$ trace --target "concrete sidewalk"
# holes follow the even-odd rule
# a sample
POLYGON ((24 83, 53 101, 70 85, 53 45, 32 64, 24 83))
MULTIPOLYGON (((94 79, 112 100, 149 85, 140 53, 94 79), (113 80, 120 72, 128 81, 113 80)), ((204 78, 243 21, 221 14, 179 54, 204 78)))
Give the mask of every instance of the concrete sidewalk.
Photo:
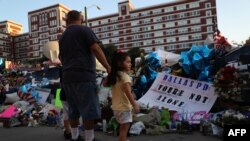
MULTIPOLYGON (((18 127, 6 128, 0 127, 0 141, 62 141, 64 140, 63 135, 63 131, 60 129, 56 129, 53 127, 30 127, 32 128, 26 127, 18 127)), ((161 135, 153 135, 155 136, 149 135, 144 135, 144 134, 137 136, 132 136, 128 138, 132 141, 202 141, 222 141, 219 138, 211 136, 204 136, 200 133, 198 132, 194 132, 190 134, 175 134, 173 133, 161 135)), ((96 132, 96 138, 100 139, 103 141, 117 141, 119 137, 115 137, 101 132, 96 132)))

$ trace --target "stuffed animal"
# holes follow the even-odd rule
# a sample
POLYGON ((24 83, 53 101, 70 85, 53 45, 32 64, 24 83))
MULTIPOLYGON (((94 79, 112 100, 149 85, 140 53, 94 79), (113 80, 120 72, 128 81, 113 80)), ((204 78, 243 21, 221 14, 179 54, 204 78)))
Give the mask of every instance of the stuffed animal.
POLYGON ((29 121, 28 126, 29 127, 34 127, 38 126, 38 121, 39 115, 34 109, 30 114, 28 121, 29 121))
POLYGON ((57 121, 57 114, 58 114, 56 110, 54 109, 53 109, 49 111, 47 117, 47 122, 49 126, 51 126, 56 125, 57 121))

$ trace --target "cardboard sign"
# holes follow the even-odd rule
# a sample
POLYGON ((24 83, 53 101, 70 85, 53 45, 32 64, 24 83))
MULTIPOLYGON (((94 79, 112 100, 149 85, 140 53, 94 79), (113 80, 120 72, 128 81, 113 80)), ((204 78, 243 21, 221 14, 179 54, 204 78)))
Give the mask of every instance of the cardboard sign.
POLYGON ((176 76, 163 72, 159 73, 156 79, 153 84, 149 90, 139 101, 140 102, 145 104, 150 107, 155 106, 160 107, 164 107, 179 112, 175 115, 176 119, 185 119, 190 121, 194 123, 199 123, 200 118, 206 118, 207 114, 213 105, 216 100, 217 96, 214 91, 214 87, 209 83, 176 76))

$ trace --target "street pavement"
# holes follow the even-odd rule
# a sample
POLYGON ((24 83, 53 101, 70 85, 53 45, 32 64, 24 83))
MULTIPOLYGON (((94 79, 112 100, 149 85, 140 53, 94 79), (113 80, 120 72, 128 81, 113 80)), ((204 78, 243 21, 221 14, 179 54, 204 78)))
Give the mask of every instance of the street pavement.
MULTIPOLYGON (((39 127, 18 127, 6 128, 0 127, 0 141, 64 141, 63 135, 63 131, 61 129, 57 129, 53 127, 50 127, 43 126, 39 127)), ((160 135, 147 135, 143 134, 138 136, 131 136, 128 138, 132 141, 220 141, 222 140, 217 137, 213 136, 205 136, 203 135, 199 132, 192 132, 194 133, 186 134, 182 134, 172 133, 160 135)), ((103 141, 118 141, 118 137, 113 136, 103 132, 97 131, 95 134, 96 138, 100 139, 103 141)))

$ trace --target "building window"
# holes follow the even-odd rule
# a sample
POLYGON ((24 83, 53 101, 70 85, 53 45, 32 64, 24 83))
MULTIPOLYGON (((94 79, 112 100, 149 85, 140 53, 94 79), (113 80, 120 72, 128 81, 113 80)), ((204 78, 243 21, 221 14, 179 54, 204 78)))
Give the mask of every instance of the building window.
POLYGON ((168 38, 167 39, 167 43, 175 42, 176 40, 176 38, 174 37, 170 37, 168 38))
POLYGON ((33 44, 34 44, 38 43, 38 39, 36 38, 37 39, 33 39, 33 44))
POLYGON ((155 44, 159 44, 163 43, 163 39, 156 39, 155 42, 155 44))
POLYGON ((105 19, 100 22, 103 24, 107 24, 108 23, 108 19, 105 19))
POLYGON ((167 30, 166 33, 167 35, 171 35, 175 34, 175 30, 171 29, 169 30, 167 30))
POLYGON ((194 18, 196 19, 191 19, 190 22, 190 24, 195 24, 200 23, 200 18, 194 18))
POLYGON ((155 19, 154 17, 154 22, 161 22, 162 21, 162 17, 156 17, 155 19))
POLYGON ((167 25, 167 27, 174 27, 175 25, 175 23, 173 22, 168 22, 167 25))
POLYGON ((132 43, 133 48, 134 47, 136 47, 140 46, 140 42, 134 42, 136 43, 132 43))
POLYGON ((137 18, 138 17, 138 13, 133 13, 135 14, 131 14, 130 18, 137 18))
POLYGON ((161 13, 161 9, 157 9, 153 11, 153 14, 160 14, 161 13))
POLYGON ((57 35, 52 35, 51 38, 51 40, 57 40, 57 35))
POLYGON ((178 31, 180 33, 187 33, 188 32, 188 28, 179 28, 178 31))
POLYGON ((186 9, 186 5, 177 5, 177 10, 182 10, 186 9))
POLYGON ((131 24, 131 26, 135 26, 138 25, 139 22, 137 21, 132 21, 131 24))
POLYGON ((180 20, 182 21, 178 21, 178 25, 180 26, 187 25, 187 20, 180 20))
POLYGON ((179 39, 179 41, 184 41, 188 40, 188 36, 180 36, 179 39))
POLYGON ((36 22, 37 20, 37 16, 32 16, 31 18, 31 22, 36 22))
POLYGON ((201 27, 197 26, 193 27, 191 27, 191 32, 196 32, 201 31, 201 27))
POLYGON ((139 32, 140 29, 138 28, 132 28, 131 32, 134 33, 139 32))
POLYGON ((50 22, 50 26, 54 26, 57 25, 57 21, 55 20, 51 20, 50 22))
POLYGON ((33 55, 35 57, 39 56, 39 52, 34 52, 33 55))
POLYGON ((155 32, 154 37, 158 37, 163 36, 163 32, 161 31, 157 31, 159 32, 155 32))
POLYGON ((109 44, 109 39, 106 39, 101 41, 103 42, 101 43, 105 44, 109 44))
POLYGON ((146 24, 151 22, 151 19, 145 19, 141 21, 142 24, 146 24))
POLYGON ((113 43, 115 43, 119 42, 119 38, 115 38, 111 39, 112 44, 113 43))
MULTIPOLYGON (((49 13, 50 18, 55 17, 56 17, 56 11, 54 10, 49 13)), ((62 16, 64 16, 63 14, 62 16)), ((66 17, 66 16, 65 15, 65 17, 66 17)))
POLYGON ((142 12, 141 14, 142 18, 144 16, 148 16, 149 14, 149 12, 142 12))
POLYGON ((57 28, 51 28, 50 31, 51 34, 56 33, 57 33, 57 28))
POLYGON ((167 50, 174 50, 176 45, 169 45, 165 47, 167 50))
POLYGON ((132 40, 135 40, 140 39, 140 35, 137 34, 137 35, 132 36, 132 40))
POLYGON ((175 10, 174 9, 173 7, 167 7, 165 11, 167 12, 171 12, 175 10))
POLYGON ((156 24, 155 26, 154 24, 154 28, 155 30, 160 29, 162 28, 162 24, 156 24))
POLYGON ((40 34, 40 38, 48 38, 48 33, 43 33, 45 34, 40 34))
POLYGON ((141 28, 141 31, 148 31, 150 27, 145 26, 141 28))
POLYGON ((206 16, 211 16, 212 14, 211 13, 211 9, 210 11, 206 11, 206 16))
POLYGON ((212 26, 208 26, 207 28, 207 32, 213 32, 213 27, 212 26))
POLYGON ((191 36, 193 37, 192 38, 193 40, 202 39, 202 38, 201 34, 195 34, 191 36))
POLYGON ((38 46, 34 46, 33 49, 34 50, 38 50, 40 48, 38 46))
POLYGON ((212 19, 210 18, 208 19, 206 19, 206 23, 208 24, 212 24, 212 19))
POLYGON ((211 7, 211 3, 206 3, 205 6, 206 8, 210 8, 211 7))
POLYGON ((113 31, 112 34, 112 36, 118 36, 119 34, 119 32, 117 31, 113 31))
POLYGON ((189 8, 194 8, 199 7, 199 3, 198 2, 194 2, 190 4, 189 3, 189 8))
POLYGON ((33 31, 38 29, 38 25, 37 24, 33 24, 32 26, 31 24, 31 30, 33 31))

